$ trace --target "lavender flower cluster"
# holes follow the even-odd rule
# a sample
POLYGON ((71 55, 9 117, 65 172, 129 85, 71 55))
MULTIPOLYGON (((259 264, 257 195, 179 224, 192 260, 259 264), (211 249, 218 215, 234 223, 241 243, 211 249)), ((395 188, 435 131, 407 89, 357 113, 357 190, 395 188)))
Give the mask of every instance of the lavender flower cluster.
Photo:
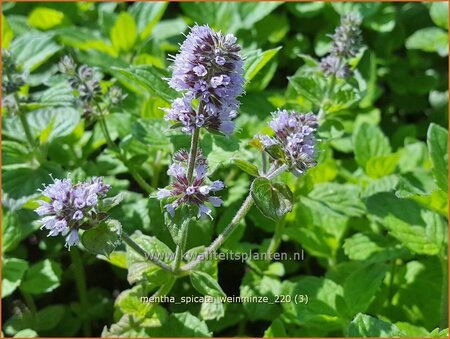
POLYGON ((351 13, 341 18, 341 25, 337 27, 334 34, 329 36, 332 38, 332 48, 329 55, 321 59, 319 69, 327 76, 334 75, 340 78, 348 78, 351 74, 350 66, 348 62, 348 59, 356 56, 360 48, 362 41, 361 31, 359 27, 362 20, 359 14, 351 13))
POLYGON ((170 109, 166 109, 166 120, 171 120, 181 124, 183 132, 190 133, 197 128, 204 127, 212 131, 230 135, 234 129, 234 119, 237 115, 239 104, 237 97, 242 94, 244 81, 243 76, 243 61, 239 55, 240 47, 236 42, 236 37, 231 34, 224 35, 214 31, 207 25, 201 26, 195 25, 187 36, 180 49, 180 53, 173 58, 172 77, 169 81, 169 85, 176 90, 183 92, 183 97, 175 99, 170 109), (200 104, 198 109, 192 108, 193 99, 198 99, 200 104))
POLYGON ((289 112, 286 110, 279 110, 273 113, 274 118, 269 124, 275 133, 275 137, 270 137, 266 135, 258 136, 261 142, 270 155, 270 147, 280 147, 289 166, 291 171, 298 176, 303 174, 310 168, 316 165, 315 157, 317 152, 316 147, 316 141, 315 132, 318 126, 318 122, 316 117, 313 113, 301 114, 294 111, 289 112))
POLYGON ((42 200, 38 201, 40 205, 35 211, 41 218, 42 228, 49 230, 48 236, 56 236, 60 234, 67 237, 65 246, 69 248, 79 243, 78 230, 83 223, 88 223, 93 221, 97 215, 98 211, 97 209, 99 200, 105 197, 111 186, 106 184, 101 177, 93 177, 90 180, 73 185, 70 179, 55 179, 53 184, 46 186, 42 193, 45 197, 49 198, 49 202, 42 200))
POLYGON ((158 190, 157 197, 159 200, 166 199, 170 202, 164 206, 168 213, 174 218, 175 213, 175 209, 184 204, 190 204, 198 207, 198 217, 207 216, 211 217, 211 209, 204 203, 209 203, 215 207, 219 207, 223 202, 221 198, 212 194, 223 189, 224 185, 222 181, 218 180, 209 183, 207 176, 207 163, 206 158, 199 153, 196 158, 195 171, 195 175, 191 183, 187 177, 187 168, 189 153, 182 149, 173 155, 173 162, 166 173, 173 178, 172 183, 166 188, 158 190))
POLYGON ((2 49, 2 106, 6 108, 11 113, 18 113, 19 103, 15 100, 18 98, 16 95, 19 90, 25 83, 26 75, 18 70, 15 62, 13 56, 9 50, 2 49))
MULTIPOLYGON (((71 87, 78 92, 79 103, 82 107, 86 117, 91 117, 94 113, 101 114, 101 112, 94 112, 98 107, 97 103, 102 99, 101 97, 102 91, 98 77, 95 73, 93 68, 86 65, 82 65, 78 67, 71 57, 66 55, 62 59, 58 65, 60 72, 68 76, 68 80, 71 87)), ((120 88, 113 86, 112 85, 104 99, 108 100, 110 105, 118 105, 125 97, 120 88)))

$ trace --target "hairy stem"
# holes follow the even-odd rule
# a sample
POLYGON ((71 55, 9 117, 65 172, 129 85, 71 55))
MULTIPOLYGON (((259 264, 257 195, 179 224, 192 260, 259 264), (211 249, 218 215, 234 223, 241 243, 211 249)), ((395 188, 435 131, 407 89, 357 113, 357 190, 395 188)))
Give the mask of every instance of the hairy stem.
POLYGON ((175 255, 175 260, 173 264, 173 272, 178 273, 179 268, 181 264, 182 259, 186 245, 189 223, 187 223, 187 224, 182 231, 181 239, 180 240, 179 244, 177 244, 175 255))
MULTIPOLYGON (((195 128, 192 134, 188 163, 187 178, 189 182, 191 182, 193 177, 193 174, 196 163, 196 159, 198 152, 199 137, 200 133, 200 128, 195 128)), ((197 115, 199 115, 203 114, 204 106, 203 100, 199 102, 198 110, 197 115)))
MULTIPOLYGON (((245 216, 248 212, 252 206, 254 202, 250 192, 247 197, 238 211, 231 221, 226 227, 222 233, 218 235, 216 239, 208 246, 202 254, 198 255, 196 259, 188 263, 181 268, 182 271, 187 271, 191 270, 197 266, 201 262, 208 259, 211 255, 213 253, 217 251, 235 229, 238 224, 245 216)), ((284 164, 273 171, 266 176, 269 180, 274 178, 280 174, 288 169, 288 165, 284 164)))
POLYGON ((18 115, 20 120, 28 142, 31 147, 33 148, 35 143, 34 144, 34 139, 31 133, 30 128, 28 124, 28 122, 24 113, 19 112, 18 115))
MULTIPOLYGON (((80 251, 76 248, 70 251, 72 261, 75 280, 77 290, 83 312, 87 312, 89 307, 88 301, 85 272, 79 252, 80 251)), ((91 330, 89 318, 87 317, 83 319, 83 336, 87 337, 91 336, 91 330)))
POLYGON ((137 253, 145 259, 149 261, 163 269, 168 271, 171 272, 173 271, 171 267, 167 264, 159 259, 154 257, 143 249, 135 242, 129 237, 129 235, 124 232, 122 232, 121 237, 124 242, 129 246, 137 253))
POLYGON ((194 170, 195 166, 198 149, 198 145, 199 139, 200 130, 199 128, 195 128, 192 134, 191 144, 190 149, 188 164, 187 177, 189 182, 193 181, 192 180, 194 170))

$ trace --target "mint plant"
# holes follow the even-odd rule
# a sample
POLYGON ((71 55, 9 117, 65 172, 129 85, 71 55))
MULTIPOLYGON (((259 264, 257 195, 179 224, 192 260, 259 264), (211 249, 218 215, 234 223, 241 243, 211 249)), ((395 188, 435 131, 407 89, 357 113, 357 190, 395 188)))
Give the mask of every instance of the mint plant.
POLYGON ((2 19, 2 275, 3 334, 13 337, 65 336, 142 337, 442 337, 448 336, 448 129, 447 39, 449 5, 442 3, 241 3, 235 2, 183 3, 144 2, 132 3, 4 4, 2 19))

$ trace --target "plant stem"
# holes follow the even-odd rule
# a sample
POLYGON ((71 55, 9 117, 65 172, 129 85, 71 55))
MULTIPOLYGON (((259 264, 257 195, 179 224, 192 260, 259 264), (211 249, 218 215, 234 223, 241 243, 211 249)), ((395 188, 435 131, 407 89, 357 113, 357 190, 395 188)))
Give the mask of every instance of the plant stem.
POLYGON ((22 290, 24 289, 20 289, 21 292, 24 298, 24 300, 28 308, 33 315, 36 314, 37 310, 37 308, 33 298, 30 294, 24 291, 22 290))
POLYGON ((167 264, 159 259, 154 257, 143 249, 135 242, 124 232, 122 232, 121 237, 123 241, 141 256, 145 259, 149 261, 163 269, 168 271, 171 272, 173 271, 171 267, 167 264))
MULTIPOLYGON (((226 227, 222 233, 218 235, 216 239, 206 248, 202 254, 198 255, 196 259, 188 263, 181 268, 182 271, 188 271, 194 268, 201 262, 207 259, 212 253, 216 252, 219 248, 236 228, 241 219, 244 218, 254 203, 251 192, 250 192, 240 208, 229 224, 226 227)), ((274 178, 286 170, 287 170, 288 166, 284 164, 266 176, 269 180, 274 178)))
POLYGON ((274 236, 272 238, 266 252, 266 256, 268 261, 271 261, 272 255, 277 251, 279 246, 281 242, 281 237, 286 223, 286 219, 284 218, 278 222, 275 226, 274 236))
MULTIPOLYGON (((190 150, 188 163, 187 178, 190 183, 192 180, 194 170, 195 166, 198 149, 198 145, 200 130, 199 128, 195 128, 192 134, 192 135, 190 150)), ((199 110, 200 112, 200 107, 199 110)))
MULTIPOLYGON (((195 128, 193 132, 192 133, 190 149, 189 157, 188 161, 187 178, 190 183, 192 180, 194 170, 196 163, 196 159, 198 152, 198 147, 200 131, 200 128, 195 128)), ((199 115, 203 114, 204 106, 203 100, 199 102, 198 110, 197 115, 199 115)))
MULTIPOLYGON (((98 120, 100 124, 101 129, 105 137, 108 147, 117 152, 117 156, 124 164, 128 169, 130 173, 143 190, 144 189, 149 194, 153 192, 154 190, 144 179, 129 162, 125 155, 123 154, 121 150, 113 141, 111 137, 106 123, 103 115, 102 114, 98 120)), ((97 103, 97 107, 100 111, 101 109, 97 103)))
POLYGON ((20 120, 28 142, 31 148, 34 148, 34 139, 32 135, 29 127, 28 122, 24 113, 20 112, 18 114, 20 120))
MULTIPOLYGON (((70 251, 72 261, 75 280, 77 290, 83 314, 88 311, 89 303, 88 305, 88 301, 85 272, 78 248, 75 248, 70 251)), ((91 336, 91 329, 89 319, 88 317, 82 317, 83 329, 83 336, 87 337, 91 336)))
POLYGON ((191 270, 201 262, 208 259, 210 255, 218 250, 218 249, 235 229, 237 225, 240 221, 247 214, 254 202, 251 193, 249 194, 236 214, 221 234, 219 234, 215 240, 205 249, 205 251, 194 260, 190 262, 181 268, 183 270, 191 270))
POLYGON ((181 238, 179 244, 177 244, 175 255, 175 260, 173 266, 173 272, 178 273, 178 272, 182 259, 186 245, 189 224, 188 222, 182 231, 182 233, 181 238))

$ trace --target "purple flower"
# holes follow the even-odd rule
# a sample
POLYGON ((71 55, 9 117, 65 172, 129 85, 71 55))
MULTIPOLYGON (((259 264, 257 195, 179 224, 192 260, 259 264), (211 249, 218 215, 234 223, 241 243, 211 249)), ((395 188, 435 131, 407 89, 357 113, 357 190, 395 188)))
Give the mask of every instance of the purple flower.
POLYGON ((329 55, 321 59, 319 69, 327 76, 334 75, 340 78, 348 78, 351 74, 350 66, 347 59, 356 56, 360 48, 362 41, 361 31, 359 27, 361 23, 361 17, 357 14, 352 13, 345 16, 341 19, 341 26, 337 27, 334 34, 329 36, 333 39, 331 51, 329 55))
POLYGON ((318 126, 317 118, 313 113, 301 114, 294 111, 289 112, 286 110, 279 110, 273 114, 274 118, 268 125, 276 132, 274 137, 264 136, 259 136, 259 139, 268 153, 273 156, 272 148, 276 147, 280 148, 292 172, 296 175, 304 174, 306 170, 316 165, 315 156, 316 158, 316 139, 314 134, 318 126))
POLYGON ((169 214, 174 217, 176 209, 183 204, 188 204, 198 206, 198 217, 207 216, 211 217, 211 209, 204 203, 210 203, 213 207, 218 207, 222 204, 222 200, 218 197, 211 194, 223 189, 224 185, 221 181, 217 180, 211 183, 206 176, 207 172, 207 166, 206 159, 199 153, 196 158, 195 172, 193 180, 190 183, 187 177, 187 167, 188 151, 182 150, 174 154, 173 158, 173 162, 170 166, 167 172, 173 179, 171 184, 166 188, 158 190, 157 199, 167 199, 166 209, 169 214))
POLYGON ((172 77, 169 81, 169 85, 176 90, 185 92, 184 97, 174 101, 171 108, 166 110, 166 120, 173 120, 182 124, 184 132, 191 133, 194 128, 202 127, 228 135, 232 133, 234 126, 232 120, 236 117, 239 104, 237 97, 243 93, 243 62, 239 54, 240 46, 236 44, 236 39, 232 34, 225 35, 215 32, 208 25, 200 26, 196 25, 190 31, 180 49, 180 53, 174 57, 173 72, 172 77), (202 107, 196 111, 191 105, 193 99, 199 99, 202 107))
POLYGON ((332 44, 332 48, 331 55, 341 56, 345 58, 354 57, 357 53, 360 47, 361 43, 361 32, 360 27, 362 19, 359 14, 355 13, 351 13, 342 17, 340 26, 336 28, 335 33, 331 37, 333 40, 332 44))
POLYGON ((53 184, 47 185, 41 193, 51 201, 37 201, 41 205, 35 211, 41 218, 42 228, 49 230, 48 236, 56 236, 60 234, 66 236, 66 247, 69 248, 79 243, 78 230, 86 217, 87 221, 95 215, 97 211, 98 200, 106 195, 111 186, 103 183, 103 179, 99 177, 94 177, 87 181, 73 185, 70 179, 55 179, 53 184))

